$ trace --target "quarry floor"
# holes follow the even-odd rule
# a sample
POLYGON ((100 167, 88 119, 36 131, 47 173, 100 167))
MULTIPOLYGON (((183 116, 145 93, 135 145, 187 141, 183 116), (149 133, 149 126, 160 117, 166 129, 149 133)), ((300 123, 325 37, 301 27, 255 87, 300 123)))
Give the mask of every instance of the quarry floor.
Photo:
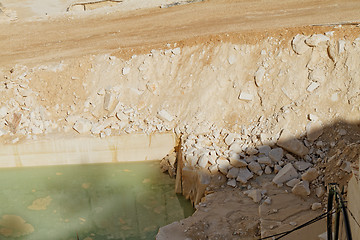
MULTIPOLYGON (((114 56, 128 57, 158 47, 163 47, 170 42, 180 42, 186 45, 192 45, 210 41, 220 41, 215 37, 219 34, 238 32, 243 32, 242 39, 231 39, 231 35, 222 36, 223 40, 236 40, 244 42, 256 42, 257 38, 274 31, 284 31, 284 38, 287 33, 282 28, 360 22, 358 11, 360 7, 360 1, 310 0, 299 1, 293 0, 279 1, 275 0, 265 1, 210 0, 203 2, 167 8, 158 8, 142 9, 127 11, 122 9, 112 12, 108 10, 92 12, 84 14, 72 13, 66 13, 58 15, 39 16, 35 15, 29 18, 20 18, 9 23, 3 21, 0 25, 0 64, 5 67, 15 63, 23 63, 32 64, 36 62, 53 61, 61 59, 106 52, 113 52, 114 56)), ((311 31, 311 27, 297 29, 292 31, 311 31)), ((17 1, 14 5, 22 5, 21 1, 17 1)))
MULTIPOLYGON (((168 49, 168 43, 180 47, 190 47, 199 45, 212 46, 220 42, 227 42, 243 44, 253 44, 273 36, 281 36, 284 43, 288 43, 297 33, 309 35, 315 32, 327 32, 340 25, 344 25, 334 33, 352 39, 359 36, 360 1, 310 0, 259 1, 243 0, 209 0, 201 2, 166 8, 159 7, 134 9, 134 8, 99 9, 87 12, 64 12, 62 8, 54 15, 29 14, 19 14, 17 18, 12 19, 2 16, 0 24, 0 64, 2 73, 9 72, 17 64, 29 66, 47 65, 65 60, 79 59, 85 56, 108 54, 128 61, 133 55, 147 54, 153 49, 168 49)), ((179 240, 189 236, 193 239, 203 239, 207 237, 197 233, 206 231, 210 226, 219 226, 209 233, 210 239, 223 239, 231 235, 236 239, 252 239, 260 234, 257 226, 259 219, 258 204, 232 187, 216 188, 217 190, 207 196, 205 205, 199 205, 196 215, 171 229, 169 234, 178 233, 179 240), (227 226, 233 225, 236 221, 236 228, 243 230, 229 235, 227 226), (225 216, 218 221, 214 215, 225 216), (188 231, 184 237, 184 228, 188 231)), ((252 187, 261 186, 267 189, 268 193, 274 200, 274 205, 268 211, 273 211, 277 219, 289 218, 288 213, 306 209, 314 202, 319 201, 313 196, 307 198, 304 207, 302 201, 287 193, 290 189, 278 189, 272 185, 264 184, 270 181, 265 176, 251 183, 252 187), (285 214, 276 212, 277 207, 287 209, 285 214)), ((49 98, 57 91, 55 86, 47 86, 48 92, 43 95, 49 98)), ((323 224, 312 228, 316 235, 325 231, 323 224)), ((310 231, 305 231, 299 234, 297 239, 305 239, 304 234, 315 235, 310 231)), ((318 215, 321 210, 317 212, 308 212, 307 218, 318 215)), ((58 81, 65 81, 70 76, 58 76, 58 81)), ((42 82, 39 76, 36 88, 41 89, 42 82)), ((74 64, 71 71, 75 72, 79 67, 74 64)), ((16 10, 16 2, 11 4, 16 10)), ((332 141, 329 137, 323 141, 332 141)), ((22 1, 18 1, 20 7, 22 1)), ((302 218, 295 220, 300 222, 302 218)))

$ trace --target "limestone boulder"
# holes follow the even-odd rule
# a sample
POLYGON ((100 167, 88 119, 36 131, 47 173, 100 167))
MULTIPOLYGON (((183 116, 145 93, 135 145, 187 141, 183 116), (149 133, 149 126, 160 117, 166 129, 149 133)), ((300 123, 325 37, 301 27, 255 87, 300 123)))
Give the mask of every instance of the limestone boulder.
POLYGON ((274 184, 280 185, 290 180, 298 177, 298 174, 296 170, 291 163, 288 163, 282 168, 272 180, 274 184))
POLYGON ((320 121, 316 121, 314 122, 310 122, 306 125, 306 129, 307 139, 308 141, 313 142, 319 138, 323 133, 323 126, 321 122, 320 121))
POLYGON ((300 182, 300 181, 301 180, 296 178, 291 180, 287 182, 286 181, 286 185, 290 187, 293 187, 300 182))
POLYGON ((294 167, 298 170, 301 171, 303 171, 307 169, 312 166, 312 164, 308 162, 302 161, 297 161, 294 163, 294 167))
POLYGON ((302 180, 310 182, 314 180, 318 177, 318 170, 314 168, 309 168, 306 172, 302 174, 302 177, 301 175, 302 180))
POLYGON ((226 177, 232 179, 236 179, 239 173, 239 168, 238 168, 232 167, 234 168, 230 168, 226 176, 228 176, 226 177))
POLYGON ((269 156, 272 161, 277 162, 281 161, 282 157, 283 157, 284 153, 282 148, 276 148, 272 149, 269 153, 269 156))
POLYGON ((261 201, 262 197, 261 193, 262 191, 258 189, 254 189, 252 190, 248 190, 244 192, 244 194, 251 198, 251 200, 252 198, 254 202, 257 203, 261 201))
POLYGON ((266 70, 265 69, 263 66, 260 66, 255 73, 254 77, 255 83, 258 87, 262 86, 263 84, 264 79, 266 70))
POLYGON ((231 166, 229 161, 225 158, 223 157, 219 157, 217 160, 218 168, 220 172, 226 175, 228 171, 231 166))
POLYGON ((259 153, 263 154, 267 156, 268 156, 271 150, 271 147, 267 145, 261 145, 263 146, 259 146, 258 149, 259 153))
POLYGON ((248 168, 254 173, 260 176, 261 174, 262 176, 263 171, 260 164, 256 161, 253 161, 248 164, 248 168))
POLYGON ((327 36, 323 34, 313 34, 315 35, 311 35, 309 38, 308 37, 305 41, 306 44, 311 47, 316 47, 323 43, 325 43, 331 39, 327 36))
POLYGON ((244 184, 248 182, 248 180, 250 180, 253 176, 253 174, 247 169, 249 168, 243 167, 245 168, 240 168, 239 171, 238 178, 237 176, 236 180, 244 184))
POLYGON ((257 159, 258 163, 263 164, 268 166, 272 165, 272 162, 270 158, 268 157, 261 157, 257 159))
POLYGON ((297 34, 293 39, 291 43, 293 51, 299 55, 301 55, 305 53, 310 49, 311 49, 305 42, 305 40, 309 37, 299 34, 297 34))
POLYGON ((292 193, 299 196, 305 197, 310 195, 310 193, 309 182, 305 181, 301 181, 295 185, 292 189, 292 193))
POLYGON ((309 151, 309 149, 300 141, 292 134, 286 130, 283 130, 277 142, 277 145, 292 153, 301 157, 305 156, 309 151))
POLYGON ((227 185, 232 187, 236 187, 237 185, 237 183, 235 179, 230 179, 227 181, 227 185))

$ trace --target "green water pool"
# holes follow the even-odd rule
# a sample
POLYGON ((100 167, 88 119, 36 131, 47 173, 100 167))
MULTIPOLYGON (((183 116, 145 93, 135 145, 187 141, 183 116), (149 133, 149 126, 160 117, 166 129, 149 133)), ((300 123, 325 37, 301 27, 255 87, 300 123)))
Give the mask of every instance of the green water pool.
POLYGON ((125 239, 154 239, 159 227, 187 217, 193 213, 193 209, 189 201, 174 193, 175 180, 161 172, 158 161, 147 162, 81 165, 59 166, 28 168, 22 168, 0 169, 0 239, 33 240, 76 240, 78 235, 80 240, 125 239))

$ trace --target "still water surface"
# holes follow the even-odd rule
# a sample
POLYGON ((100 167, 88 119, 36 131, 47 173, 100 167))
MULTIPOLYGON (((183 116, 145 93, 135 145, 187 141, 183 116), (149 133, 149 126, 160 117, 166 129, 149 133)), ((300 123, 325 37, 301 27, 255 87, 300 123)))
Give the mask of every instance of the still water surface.
POLYGON ((33 240, 76 240, 76 233, 83 240, 124 239, 154 239, 159 227, 187 217, 193 213, 193 209, 189 201, 174 193, 174 185, 175 181, 166 174, 161 173, 158 160, 153 162, 60 166, 24 168, 0 169, 0 239, 33 240))

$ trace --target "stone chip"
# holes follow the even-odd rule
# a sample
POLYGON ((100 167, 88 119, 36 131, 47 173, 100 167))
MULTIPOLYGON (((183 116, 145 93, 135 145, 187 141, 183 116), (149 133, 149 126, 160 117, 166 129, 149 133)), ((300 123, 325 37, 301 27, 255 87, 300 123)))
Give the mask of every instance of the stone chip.
POLYGON ((308 154, 309 150, 302 142, 297 139, 296 138, 296 137, 286 130, 283 130, 277 142, 277 145, 292 153, 293 153, 301 157, 306 156, 304 155, 308 154))
POLYGON ((292 193, 294 193, 296 195, 304 197, 309 196, 310 194, 309 182, 305 181, 302 181, 298 183, 292 188, 292 193))
POLYGON ((313 168, 309 168, 306 172, 302 174, 301 179, 302 177, 302 180, 310 182, 314 180, 318 177, 318 173, 317 169, 313 168))
POLYGON ((272 180, 275 184, 280 185, 294 178, 296 178, 298 177, 298 173, 297 172, 291 163, 288 163, 282 168, 272 180))

